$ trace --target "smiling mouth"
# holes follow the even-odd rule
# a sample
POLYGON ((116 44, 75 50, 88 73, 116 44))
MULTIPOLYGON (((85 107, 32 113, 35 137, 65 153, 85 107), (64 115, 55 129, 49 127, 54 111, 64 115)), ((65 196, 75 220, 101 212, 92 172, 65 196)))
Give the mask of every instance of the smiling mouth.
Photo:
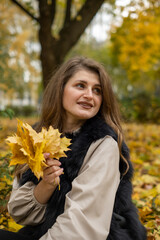
POLYGON ((94 106, 90 103, 84 102, 79 102, 78 104, 82 107, 86 109, 89 109, 93 107, 94 106))

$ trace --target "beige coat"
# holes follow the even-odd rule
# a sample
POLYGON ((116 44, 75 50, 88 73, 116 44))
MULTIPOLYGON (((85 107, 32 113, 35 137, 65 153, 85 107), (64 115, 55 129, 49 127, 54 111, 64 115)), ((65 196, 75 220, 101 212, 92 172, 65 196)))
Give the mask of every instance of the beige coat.
MULTIPOLYGON (((105 240, 109 232, 111 219, 116 192, 120 181, 119 164, 119 151, 117 143, 112 137, 108 136, 91 144, 78 175, 72 183, 72 189, 66 196, 64 213, 57 217, 56 223, 48 230, 46 234, 41 237, 40 240, 95 240, 105 240)), ((11 196, 8 205, 8 210, 10 214, 17 223, 24 225, 35 225, 43 221, 46 206, 39 203, 35 198, 33 192, 35 186, 32 182, 28 182, 20 187, 16 179, 15 178, 11 196)))

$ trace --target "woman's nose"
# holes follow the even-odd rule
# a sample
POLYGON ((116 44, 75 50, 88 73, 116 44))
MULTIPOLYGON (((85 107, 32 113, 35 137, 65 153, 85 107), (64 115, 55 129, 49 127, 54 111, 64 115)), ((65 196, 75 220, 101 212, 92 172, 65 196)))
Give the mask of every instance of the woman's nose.
POLYGON ((93 98, 93 94, 92 89, 86 89, 84 94, 84 98, 85 97, 89 99, 92 99, 93 98))

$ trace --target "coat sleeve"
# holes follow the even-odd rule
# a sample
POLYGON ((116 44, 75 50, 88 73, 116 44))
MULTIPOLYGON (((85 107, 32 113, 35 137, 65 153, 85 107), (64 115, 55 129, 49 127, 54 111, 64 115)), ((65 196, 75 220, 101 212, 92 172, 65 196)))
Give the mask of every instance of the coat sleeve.
POLYGON ((48 230, 46 234, 41 237, 40 240, 68 240, 72 239, 77 240, 94 240, 92 239, 101 240, 106 240, 109 233, 111 219, 112 215, 115 196, 119 183, 120 179, 119 166, 119 151, 117 143, 113 138, 108 136, 103 139, 99 140, 90 146, 87 154, 78 176, 74 180, 72 184, 72 190, 66 195, 65 208, 64 213, 59 216, 58 217, 55 224, 48 230))
POLYGON ((8 203, 8 211, 13 219, 19 224, 24 225, 36 225, 42 222, 43 221, 46 208, 46 204, 40 204, 35 198, 33 193, 35 186, 32 182, 28 182, 23 185, 24 186, 19 187, 19 183, 15 177, 12 188, 12 192, 8 203))

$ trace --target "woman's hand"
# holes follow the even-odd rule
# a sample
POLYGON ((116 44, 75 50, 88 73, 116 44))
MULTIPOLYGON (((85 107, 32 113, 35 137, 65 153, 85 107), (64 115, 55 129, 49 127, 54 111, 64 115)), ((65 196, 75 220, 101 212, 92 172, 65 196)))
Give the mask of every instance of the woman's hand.
POLYGON ((61 163, 57 160, 53 159, 49 157, 49 153, 44 153, 44 156, 46 160, 46 163, 48 166, 44 168, 43 173, 43 175, 42 179, 34 189, 34 195, 38 202, 42 204, 46 204, 50 198, 57 186, 58 185, 60 184, 60 175, 63 174, 63 168, 60 168, 61 163))
POLYGON ((43 178, 42 178, 45 183, 50 185, 54 187, 58 185, 59 183, 60 185, 60 177, 59 177, 62 173, 63 175, 63 168, 60 168, 61 164, 61 162, 57 160, 53 159, 49 157, 49 153, 44 153, 44 156, 46 160, 46 165, 47 163, 48 167, 45 167, 43 171, 43 178))

